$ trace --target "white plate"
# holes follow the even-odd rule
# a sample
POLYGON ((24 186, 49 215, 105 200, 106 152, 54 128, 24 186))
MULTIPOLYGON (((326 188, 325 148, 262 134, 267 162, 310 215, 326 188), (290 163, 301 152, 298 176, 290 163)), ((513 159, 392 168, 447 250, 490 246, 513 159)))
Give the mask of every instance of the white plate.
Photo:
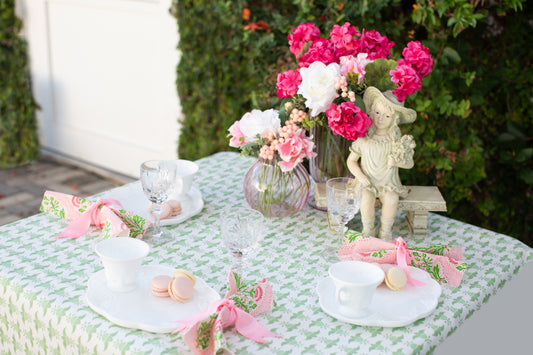
MULTIPOLYGON (((133 212, 142 217, 150 221, 153 221, 153 217, 148 210, 150 204, 142 189, 140 181, 138 181, 111 191, 105 195, 106 198, 110 198, 118 200, 126 210, 133 212)), ((178 224, 200 213, 204 205, 201 193, 194 185, 188 193, 189 198, 186 202, 182 203, 182 212, 180 215, 170 218, 161 220, 161 226, 178 224)), ((173 198, 172 194, 169 199, 173 198)))
POLYGON ((348 323, 365 326, 399 327, 408 325, 419 319, 423 318, 430 314, 437 306, 441 291, 441 286, 426 271, 413 267, 409 267, 410 275, 416 279, 425 283, 425 285, 418 287, 407 285, 401 291, 392 291, 383 283, 377 288, 370 306, 370 311, 368 315, 360 318, 351 318, 343 315, 339 312, 338 305, 335 298, 335 286, 333 281, 329 276, 319 282, 317 289, 320 305, 324 312, 337 319, 348 323))
POLYGON ((174 321, 185 319, 202 311, 221 296, 201 279, 197 277, 192 298, 186 303, 180 303, 168 297, 155 297, 151 291, 151 284, 152 278, 158 275, 173 275, 174 269, 163 266, 145 266, 141 269, 137 283, 137 289, 133 291, 124 293, 111 291, 106 284, 104 270, 100 270, 91 276, 88 282, 87 299, 89 306, 96 312, 102 315, 112 322, 123 327, 144 330, 155 333, 166 333, 174 331, 180 325, 174 321))

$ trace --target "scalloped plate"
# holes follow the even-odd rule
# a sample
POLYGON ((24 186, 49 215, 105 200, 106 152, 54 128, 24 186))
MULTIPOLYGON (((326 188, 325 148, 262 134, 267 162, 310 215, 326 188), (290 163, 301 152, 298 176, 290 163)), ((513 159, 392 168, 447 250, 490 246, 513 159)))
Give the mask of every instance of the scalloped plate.
POLYGON ((103 269, 95 273, 89 278, 86 298, 89 305, 95 312, 101 314, 113 323, 123 327, 144 330, 155 333, 170 333, 180 326, 176 321, 188 318, 202 311, 215 301, 220 299, 220 295, 206 284, 202 279, 196 278, 193 297, 186 303, 180 303, 168 297, 155 297, 151 291, 151 284, 152 278, 158 275, 164 275, 173 276, 174 270, 168 266, 142 266, 137 282, 137 287, 134 291, 123 293, 111 291, 107 286, 105 274, 103 269))
POLYGON ((319 302, 321 307, 325 313, 341 321, 353 324, 365 326, 398 327, 409 325, 417 320, 425 317, 432 313, 436 308, 442 291, 440 284, 432 278, 426 271, 410 266, 409 270, 412 277, 425 283, 424 286, 417 287, 408 285, 403 289, 399 291, 392 291, 383 283, 377 288, 370 306, 370 311, 368 315, 360 318, 351 318, 341 314, 335 298, 335 286, 333 280, 329 277, 321 280, 318 285, 317 290, 319 297, 319 302))

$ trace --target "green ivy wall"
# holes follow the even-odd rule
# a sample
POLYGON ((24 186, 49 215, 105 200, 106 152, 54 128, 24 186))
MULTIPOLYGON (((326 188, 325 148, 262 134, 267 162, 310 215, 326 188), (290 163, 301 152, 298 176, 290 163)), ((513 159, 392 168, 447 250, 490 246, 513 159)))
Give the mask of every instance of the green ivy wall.
POLYGON ((39 158, 39 146, 37 136, 37 128, 35 114, 37 107, 32 94, 27 55, 27 44, 24 39, 20 37, 21 21, 16 17, 14 12, 15 0, 0 0, 0 7, 0 167, 9 167, 29 162, 39 158))

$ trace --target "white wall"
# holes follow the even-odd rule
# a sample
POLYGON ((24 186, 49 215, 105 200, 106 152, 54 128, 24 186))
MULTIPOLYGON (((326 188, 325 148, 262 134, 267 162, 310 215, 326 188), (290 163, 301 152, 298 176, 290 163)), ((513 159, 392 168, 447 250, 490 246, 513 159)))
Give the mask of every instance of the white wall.
POLYGON ((172 0, 20 0, 17 4, 25 27, 24 32, 28 41, 34 96, 42 109, 38 112, 39 135, 42 147, 46 150, 59 153, 96 166, 136 178, 140 162, 150 159, 176 159, 179 130, 178 119, 182 114, 176 89, 176 69, 180 54, 177 49, 178 35, 176 20, 169 12, 172 0))

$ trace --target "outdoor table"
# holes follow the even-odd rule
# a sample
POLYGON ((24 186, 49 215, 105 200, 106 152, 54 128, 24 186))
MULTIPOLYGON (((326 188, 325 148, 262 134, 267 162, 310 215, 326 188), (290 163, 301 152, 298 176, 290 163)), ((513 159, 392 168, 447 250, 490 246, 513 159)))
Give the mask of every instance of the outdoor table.
MULTIPOLYGON (((321 354, 366 353, 401 354, 431 352, 468 317, 475 312, 515 274, 533 255, 530 248, 512 238, 435 214, 430 213, 427 238, 420 240, 409 238, 407 224, 400 212, 394 228, 395 235, 404 237, 408 246, 447 244, 461 247, 468 268, 459 288, 441 284, 442 291, 437 308, 430 315, 407 326, 398 328, 366 327, 344 323, 324 313, 320 307, 316 290, 318 282, 327 276, 328 264, 319 256, 324 245, 328 242, 326 213, 308 207, 289 217, 268 219, 264 239, 257 255, 249 261, 247 280, 252 282, 265 277, 272 283, 277 305, 271 310, 256 317, 258 322, 281 338, 269 338, 268 344, 259 344, 230 331, 224 332, 229 348, 239 354, 321 354)), ((42 213, 37 215, 0 227, 0 353, 106 354, 110 353, 144 354, 163 354, 190 353, 179 334, 158 334, 120 327, 90 309, 85 298, 89 276, 103 268, 93 249, 98 237, 98 229, 76 239, 51 239, 66 227, 68 222, 50 214, 42 213)), ((164 227, 172 236, 173 242, 152 248, 143 265, 162 265, 190 270, 217 291, 224 284, 231 260, 218 232, 218 220, 224 207, 244 201, 242 182, 246 171, 253 161, 231 152, 223 152, 198 160, 200 168, 194 182, 202 194, 205 205, 201 213, 177 225, 164 227)), ((360 227, 359 216, 353 225, 360 227)), ((97 196, 105 197, 109 191, 97 196)))

